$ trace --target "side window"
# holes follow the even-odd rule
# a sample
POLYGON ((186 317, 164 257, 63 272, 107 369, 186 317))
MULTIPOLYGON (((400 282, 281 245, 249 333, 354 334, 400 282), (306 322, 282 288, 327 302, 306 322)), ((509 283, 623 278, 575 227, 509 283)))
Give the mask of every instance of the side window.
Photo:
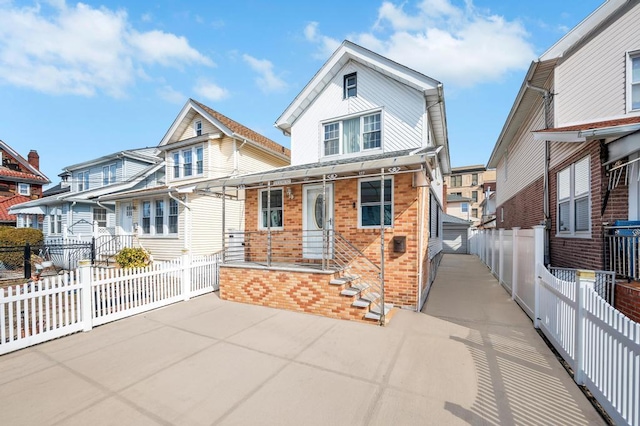
POLYGON ((379 227, 381 223, 380 212, 381 214, 381 203, 383 204, 384 218, 384 226, 392 226, 393 222, 393 183, 392 179, 385 179, 384 184, 384 200, 382 200, 381 185, 380 179, 372 179, 370 180, 361 180, 359 183, 358 199, 359 207, 359 226, 364 228, 369 227, 379 227))
POLYGON ((265 229, 269 227, 274 228, 283 228, 283 189, 271 189, 269 198, 269 190, 261 190, 259 193, 260 208, 259 229, 265 229))

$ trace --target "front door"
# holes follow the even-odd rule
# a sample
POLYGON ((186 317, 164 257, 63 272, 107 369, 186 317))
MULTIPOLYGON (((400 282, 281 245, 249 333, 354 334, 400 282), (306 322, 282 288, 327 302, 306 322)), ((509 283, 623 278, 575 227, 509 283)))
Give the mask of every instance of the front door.
POLYGON ((129 235, 133 233, 133 208, 132 203, 122 203, 121 208, 121 218, 120 225, 123 235, 129 235))
MULTIPOLYGON (((324 228, 329 230, 333 229, 334 206, 333 203, 333 184, 327 184, 326 189, 327 201, 323 204, 323 185, 303 185, 303 258, 308 259, 322 259, 323 247, 323 235, 322 231, 324 222, 324 228)), ((328 258, 333 258, 333 249, 332 238, 329 238, 328 258)))

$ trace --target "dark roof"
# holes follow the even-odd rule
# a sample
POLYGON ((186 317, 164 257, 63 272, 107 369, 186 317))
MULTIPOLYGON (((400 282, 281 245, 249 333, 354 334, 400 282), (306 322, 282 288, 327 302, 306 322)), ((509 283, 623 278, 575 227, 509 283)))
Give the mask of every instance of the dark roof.
POLYGON ((481 165, 462 166, 456 167, 452 167, 451 170, 451 174, 459 174, 475 172, 481 171, 485 171, 487 170, 485 166, 486 165, 479 164, 481 165))
POLYGON ((222 114, 199 102, 192 99, 192 101, 235 133, 245 137, 275 152, 283 154, 290 158, 291 156, 291 150, 285 147, 259 133, 254 131, 222 114))
POLYGON ((468 197, 464 197, 454 194, 450 194, 448 195, 447 196, 447 202, 467 202, 472 201, 472 199, 468 197))
POLYGON ((45 190, 42 195, 43 197, 60 194, 62 193, 69 192, 71 188, 70 186, 64 187, 63 189, 62 184, 63 183, 58 183, 58 184, 45 190))
POLYGON ((552 128, 538 130, 535 132, 551 132, 574 131, 580 131, 604 128, 613 127, 636 124, 640 124, 640 116, 634 116, 621 119, 601 121, 562 127, 552 128))
POLYGON ((0 222, 6 223, 7 222, 16 222, 16 216, 8 213, 9 208, 14 205, 23 203, 31 200, 31 198, 26 196, 20 195, 16 195, 7 197, 0 199, 0 222))
POLYGON ((443 223, 448 223, 464 225, 470 226, 471 222, 461 218, 447 214, 443 213, 442 215, 442 219, 443 223))

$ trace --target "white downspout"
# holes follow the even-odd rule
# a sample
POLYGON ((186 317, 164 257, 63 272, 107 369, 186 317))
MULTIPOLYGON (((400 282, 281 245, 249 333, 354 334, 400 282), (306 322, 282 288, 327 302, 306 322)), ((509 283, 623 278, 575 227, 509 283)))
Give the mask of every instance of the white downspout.
POLYGON ((168 195, 169 197, 185 207, 186 209, 184 217, 184 229, 183 250, 188 250, 190 245, 190 240, 191 240, 189 232, 190 226, 190 216, 191 208, 188 204, 176 197, 171 193, 172 188, 170 185, 168 188, 168 195))
POLYGON ((245 138, 242 143, 238 148, 237 143, 237 139, 234 137, 233 139, 234 163, 233 175, 239 174, 239 152, 242 147, 248 142, 245 138))

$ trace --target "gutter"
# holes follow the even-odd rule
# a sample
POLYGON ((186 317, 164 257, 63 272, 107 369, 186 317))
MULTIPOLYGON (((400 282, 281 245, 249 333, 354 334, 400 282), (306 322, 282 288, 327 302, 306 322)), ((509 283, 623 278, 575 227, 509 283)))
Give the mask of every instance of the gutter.
POLYGON ((166 189, 168 189, 167 195, 172 199, 182 205, 189 210, 191 210, 191 208, 188 204, 176 197, 172 194, 173 187, 170 186, 166 189))

